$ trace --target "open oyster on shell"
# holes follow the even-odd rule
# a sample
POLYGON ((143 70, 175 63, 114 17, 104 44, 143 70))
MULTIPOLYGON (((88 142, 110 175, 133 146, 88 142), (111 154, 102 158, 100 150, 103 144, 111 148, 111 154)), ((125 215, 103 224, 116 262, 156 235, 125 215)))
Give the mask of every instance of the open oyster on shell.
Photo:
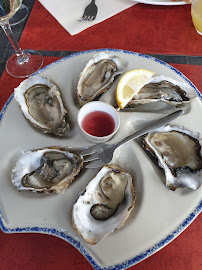
POLYGON ((39 128, 45 133, 50 133, 61 136, 65 134, 69 128, 69 124, 67 122, 67 112, 64 107, 62 99, 59 91, 56 85, 50 82, 49 78, 37 76, 33 76, 25 80, 16 88, 15 87, 14 96, 16 100, 19 104, 22 111, 24 115, 34 126, 39 128))
POLYGON ((164 170, 166 178, 166 185, 169 189, 174 190, 180 187, 187 187, 191 189, 196 190, 201 186, 202 178, 202 152, 201 148, 202 144, 202 138, 200 134, 196 132, 190 131, 183 127, 177 126, 167 125, 147 134, 143 139, 143 146, 148 152, 152 159, 157 162, 158 166, 164 170))
POLYGON ((105 165, 89 183, 86 187, 85 192, 81 194, 77 201, 74 205, 72 214, 73 226, 79 235, 80 234, 90 245, 95 244, 117 229, 124 225, 131 212, 134 207, 135 199, 133 184, 131 175, 125 171, 114 165, 105 165))
POLYGON ((113 55, 102 52, 99 53, 94 55, 94 56, 86 65, 82 72, 81 72, 77 86, 77 94, 79 103, 82 107, 86 103, 91 101, 98 97, 103 93, 111 86, 113 82, 115 77, 123 72, 125 68, 118 57, 113 55))
POLYGON ((150 80, 150 82, 142 87, 133 98, 127 105, 126 107, 133 107, 139 104, 145 104, 157 102, 164 102, 170 105, 172 105, 176 107, 183 107, 192 102, 197 95, 194 91, 189 84, 182 82, 177 81, 169 77, 162 75, 158 76, 153 76, 150 80))
POLYGON ((80 171, 83 166, 83 160, 80 156, 70 152, 67 149, 55 147, 49 147, 51 148, 38 149, 24 153, 18 160, 15 167, 12 171, 11 179, 13 184, 19 191, 26 190, 42 193, 50 193, 55 192, 59 194, 63 193, 65 189, 69 186, 74 179, 76 175, 78 175, 80 171))

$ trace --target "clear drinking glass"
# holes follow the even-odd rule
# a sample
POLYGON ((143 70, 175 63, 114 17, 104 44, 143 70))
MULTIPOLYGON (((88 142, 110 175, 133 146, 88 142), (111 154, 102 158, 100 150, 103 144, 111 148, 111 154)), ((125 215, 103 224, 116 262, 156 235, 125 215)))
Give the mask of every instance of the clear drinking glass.
POLYGON ((193 0, 191 7, 191 11, 192 19, 194 26, 197 32, 201 35, 202 35, 202 0, 193 0))
POLYGON ((28 7, 25 5, 23 3, 13 17, 9 20, 10 26, 13 26, 18 24, 25 20, 27 18, 29 11, 28 7))
POLYGON ((21 50, 11 29, 9 22, 10 18, 12 18, 17 11, 20 7, 22 3, 22 0, 0 0, 0 24, 6 34, 12 45, 15 50, 15 54, 11 55, 9 59, 7 60, 6 67, 7 72, 12 76, 20 78, 27 77, 35 72, 42 66, 43 62, 43 58, 41 54, 37 51, 28 49, 24 50, 21 50))

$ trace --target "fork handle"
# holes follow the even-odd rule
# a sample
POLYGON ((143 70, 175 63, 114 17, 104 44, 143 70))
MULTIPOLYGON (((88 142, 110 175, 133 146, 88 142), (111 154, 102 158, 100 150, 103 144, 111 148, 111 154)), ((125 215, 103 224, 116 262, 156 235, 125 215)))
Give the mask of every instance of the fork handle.
POLYGON ((183 110, 179 110, 177 111, 172 113, 164 117, 159 119, 159 120, 152 122, 151 124, 140 130, 131 135, 128 136, 119 142, 115 144, 114 145, 115 149, 123 144, 139 137, 146 134, 147 133, 153 131, 153 130, 158 128, 166 124, 167 124, 179 116, 183 114, 183 110))

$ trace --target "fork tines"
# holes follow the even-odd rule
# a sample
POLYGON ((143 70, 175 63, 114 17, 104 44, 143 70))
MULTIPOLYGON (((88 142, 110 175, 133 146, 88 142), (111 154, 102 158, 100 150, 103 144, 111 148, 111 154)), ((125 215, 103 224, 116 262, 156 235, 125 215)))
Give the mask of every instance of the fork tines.
POLYGON ((85 8, 82 18, 82 20, 86 20, 91 21, 95 19, 97 14, 98 9, 95 3, 95 0, 92 0, 90 4, 85 8))

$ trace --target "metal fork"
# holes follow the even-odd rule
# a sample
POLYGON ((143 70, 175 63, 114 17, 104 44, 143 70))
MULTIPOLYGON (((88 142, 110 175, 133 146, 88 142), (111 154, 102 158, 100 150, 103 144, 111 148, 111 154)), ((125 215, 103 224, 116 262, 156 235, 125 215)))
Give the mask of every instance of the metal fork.
POLYGON ((91 2, 85 9, 81 20, 86 20, 90 21, 95 19, 97 14, 97 10, 98 10, 96 3, 95 5, 95 0, 92 0, 91 2))
POLYGON ((115 149, 125 143, 126 143, 143 135, 166 124, 167 124, 182 114, 183 114, 183 110, 179 110, 177 111, 172 113, 164 117, 154 121, 147 126, 131 135, 128 136, 122 140, 112 145, 105 144, 103 143, 91 146, 79 154, 83 157, 89 155, 93 155, 83 160, 86 162, 92 161, 87 165, 86 164, 85 168, 97 168, 101 167, 106 164, 107 164, 112 160, 115 149))

